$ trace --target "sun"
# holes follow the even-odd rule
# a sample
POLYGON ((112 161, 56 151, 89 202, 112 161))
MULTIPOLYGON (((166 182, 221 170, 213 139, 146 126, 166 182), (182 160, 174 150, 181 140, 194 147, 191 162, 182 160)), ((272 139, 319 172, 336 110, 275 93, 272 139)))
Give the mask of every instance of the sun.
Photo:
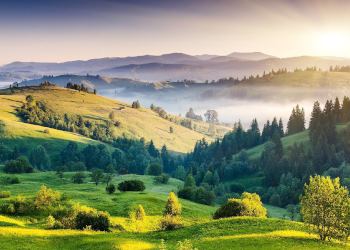
POLYGON ((322 32, 324 33, 320 33, 316 34, 315 39, 315 49, 319 55, 330 56, 343 56, 347 53, 346 52, 349 42, 349 37, 346 33, 336 32, 322 32))

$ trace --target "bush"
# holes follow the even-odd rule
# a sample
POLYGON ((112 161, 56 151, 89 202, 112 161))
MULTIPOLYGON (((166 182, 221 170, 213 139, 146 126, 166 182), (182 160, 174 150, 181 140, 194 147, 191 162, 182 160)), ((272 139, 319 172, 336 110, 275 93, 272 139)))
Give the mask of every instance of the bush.
POLYGON ((84 173, 80 172, 75 173, 72 177, 72 182, 76 184, 82 184, 84 181, 85 177, 86 177, 84 173))
POLYGON ((0 198, 9 198, 11 194, 9 191, 0 191, 0 198))
POLYGON ((1 181, 2 184, 7 185, 17 184, 21 182, 20 181, 18 177, 14 176, 10 176, 8 177, 4 177, 1 181))
POLYGON ((197 188, 190 187, 186 187, 184 188, 180 190, 179 189, 178 195, 179 197, 184 199, 193 200, 195 195, 196 189, 197 188))
POLYGON ((155 183, 162 184, 167 184, 169 180, 169 175, 165 174, 161 174, 160 176, 156 176, 154 179, 155 183))
POLYGON ((24 156, 21 156, 16 159, 17 160, 12 160, 7 162, 4 167, 4 172, 13 174, 14 173, 29 173, 33 172, 34 169, 33 168, 29 162, 28 158, 24 156))
POLYGON ((92 230, 97 231, 109 231, 110 223, 110 219, 108 213, 104 212, 97 211, 93 209, 92 209, 88 211, 79 211, 76 216, 75 221, 76 229, 83 230, 88 227, 91 227, 92 230))
POLYGON ((162 174, 162 167, 161 165, 157 163, 155 163, 151 164, 148 168, 148 173, 149 175, 158 176, 162 174))
POLYGON ((252 194, 244 192, 241 197, 240 199, 228 199, 227 203, 221 206, 215 213, 213 217, 215 219, 231 217, 238 216, 243 216, 262 217, 266 217, 267 212, 265 208, 264 208, 260 199, 259 195, 255 194, 252 194))
POLYGON ((143 191, 145 190, 145 186, 143 182, 139 180, 127 180, 118 184, 118 190, 122 191, 120 192, 133 191, 143 191))
POLYGON ((163 217, 160 223, 160 228, 163 230, 172 230, 180 228, 183 226, 182 222, 180 217, 176 216, 173 216, 167 215, 163 217))
POLYGON ((42 185, 36 196, 35 201, 34 203, 37 209, 44 210, 49 210, 55 206, 59 205, 59 204, 61 200, 61 194, 58 192, 46 187, 45 185, 42 185))
POLYGON ((116 190, 116 188, 114 184, 110 184, 106 186, 106 192, 109 194, 113 194, 116 190))
POLYGON ((32 200, 28 200, 25 198, 21 196, 16 196, 16 197, 3 203, 0 208, 0 212, 5 214, 16 215, 26 215, 33 214, 35 211, 35 207, 32 200))

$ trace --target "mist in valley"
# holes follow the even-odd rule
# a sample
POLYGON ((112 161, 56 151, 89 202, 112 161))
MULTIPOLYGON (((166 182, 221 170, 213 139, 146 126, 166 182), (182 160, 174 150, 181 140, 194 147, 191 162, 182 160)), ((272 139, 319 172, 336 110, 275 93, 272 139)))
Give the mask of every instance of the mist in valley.
POLYGON ((169 113, 184 116, 191 106, 195 113, 200 115, 204 118, 203 114, 209 109, 215 109, 218 113, 220 122, 228 123, 232 124, 236 122, 240 121, 245 128, 249 126, 253 118, 257 118, 261 129, 266 121, 271 120, 275 117, 282 118, 285 128, 292 110, 297 104, 305 110, 306 120, 308 123, 313 105, 316 100, 323 106, 327 99, 333 99, 337 96, 342 103, 343 96, 350 96, 350 89, 342 87, 335 88, 323 87, 314 88, 278 87, 273 87, 269 86, 259 87, 250 86, 246 87, 226 88, 222 89, 216 88, 196 90, 189 89, 185 90, 157 91, 144 93, 138 92, 131 92, 120 90, 101 90, 99 93, 108 97, 130 103, 138 99, 143 107, 148 107, 152 104, 162 107, 169 113))

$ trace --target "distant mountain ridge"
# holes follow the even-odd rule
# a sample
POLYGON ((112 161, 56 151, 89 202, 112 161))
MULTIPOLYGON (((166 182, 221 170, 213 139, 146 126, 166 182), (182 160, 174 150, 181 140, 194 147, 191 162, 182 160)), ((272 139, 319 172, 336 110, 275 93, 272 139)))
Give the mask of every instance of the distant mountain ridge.
POLYGON ((296 68, 317 67, 323 69, 327 69, 331 66, 340 65, 338 66, 350 65, 350 59, 345 58, 327 57, 303 56, 298 57, 280 58, 259 52, 234 52, 225 56, 211 55, 207 54, 194 56, 182 53, 174 53, 159 55, 149 55, 130 57, 117 57, 94 59, 84 61, 80 60, 57 63, 25 62, 14 62, 0 67, 0 73, 7 72, 14 74, 25 71, 34 75, 39 75, 86 74, 99 74, 104 76, 122 78, 128 78, 140 81, 149 81, 153 82, 164 81, 174 81, 188 79, 199 81, 212 80, 228 77, 240 77, 259 74, 273 70, 284 68, 292 71, 296 68))

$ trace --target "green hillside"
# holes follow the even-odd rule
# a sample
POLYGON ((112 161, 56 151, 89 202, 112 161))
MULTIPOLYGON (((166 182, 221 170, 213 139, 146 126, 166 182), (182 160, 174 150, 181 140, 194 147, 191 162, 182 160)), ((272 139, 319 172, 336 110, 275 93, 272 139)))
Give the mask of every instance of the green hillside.
MULTIPOLYGON (((314 234, 310 234, 302 223, 292 222, 287 220, 241 217, 230 219, 212 220, 211 216, 216 207, 205 206, 188 201, 182 199, 184 228, 172 231, 155 231, 156 225, 159 221, 165 204, 167 193, 171 191, 176 191, 182 182, 171 178, 169 183, 164 185, 154 184, 152 176, 145 176, 127 175, 114 177, 112 182, 116 184, 123 180, 132 179, 140 179, 146 184, 146 190, 142 192, 130 192, 108 195, 104 190, 105 185, 101 184, 96 186, 92 183, 72 184, 70 178, 73 173, 65 173, 62 180, 52 172, 45 173, 19 174, 20 184, 10 185, 0 185, 0 190, 10 191, 12 196, 21 194, 27 197, 33 197, 41 185, 44 184, 63 193, 74 201, 109 212, 112 217, 113 229, 110 233, 72 230, 45 230, 45 217, 18 217, 0 216, 0 244, 2 249, 122 249, 126 250, 143 249, 159 249, 162 238, 168 249, 175 249, 179 241, 190 240, 194 247, 201 249, 344 249, 345 245, 338 243, 321 243, 314 234), (130 226, 127 219, 129 210, 139 204, 143 204, 150 224, 143 233, 134 232, 130 226)), ((0 179, 8 175, 0 173, 0 179)))
POLYGON ((21 106, 25 99, 25 96, 31 94, 37 101, 44 101, 47 106, 53 111, 61 114, 68 113, 68 114, 81 115, 85 118, 97 121, 106 120, 111 112, 115 112, 116 118, 120 123, 120 127, 116 128, 114 132, 116 136, 125 136, 131 138, 143 138, 147 141, 153 140, 156 146, 160 148, 162 145, 166 144, 169 150, 177 152, 187 152, 193 149, 195 142, 204 137, 211 142, 212 138, 164 119, 154 112, 145 108, 137 109, 133 109, 130 105, 100 96, 57 87, 29 87, 17 89, 12 94, 9 90, 0 92, 0 101, 1 105, 0 114, 0 120, 4 121, 7 131, 5 140, 10 144, 17 145, 30 145, 34 143, 48 143, 48 152, 55 152, 62 147, 62 142, 71 141, 75 141, 81 144, 94 143, 98 143, 79 135, 67 132, 50 129, 44 132, 46 128, 39 126, 23 123, 15 114, 15 109, 21 106), (173 127, 173 133, 170 133, 170 127, 173 127))

